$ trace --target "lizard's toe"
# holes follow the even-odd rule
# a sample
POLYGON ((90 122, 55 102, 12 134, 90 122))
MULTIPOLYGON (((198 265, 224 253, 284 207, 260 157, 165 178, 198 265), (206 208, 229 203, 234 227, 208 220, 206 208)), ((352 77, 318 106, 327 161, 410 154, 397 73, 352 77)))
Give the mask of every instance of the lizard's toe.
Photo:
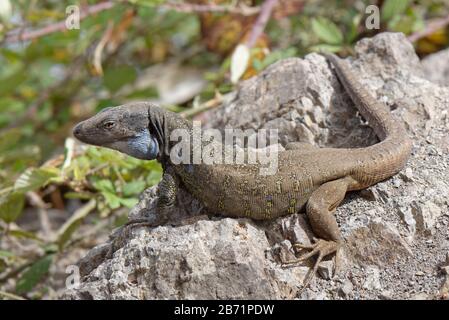
POLYGON ((335 253, 339 250, 341 246, 338 242, 334 241, 330 241, 321 239, 316 239, 314 243, 310 245, 306 245, 298 243, 293 244, 292 247, 295 249, 306 250, 310 250, 309 252, 301 256, 297 259, 292 260, 284 262, 283 265, 287 265, 296 264, 304 261, 308 259, 313 256, 318 255, 317 260, 318 263, 325 257, 330 254, 335 253))
MULTIPOLYGON (((304 282, 303 289, 306 288, 316 273, 319 265, 323 258, 331 254, 338 254, 341 248, 341 243, 334 241, 329 241, 321 239, 317 239, 316 242, 311 245, 305 245, 297 243, 292 245, 295 249, 303 249, 311 251, 301 256, 297 259, 292 260, 283 262, 282 266, 285 267, 296 265, 310 258, 310 257, 317 256, 316 260, 314 264, 313 268, 309 273, 309 275, 304 282)), ((336 260, 337 265, 338 260, 336 260)))

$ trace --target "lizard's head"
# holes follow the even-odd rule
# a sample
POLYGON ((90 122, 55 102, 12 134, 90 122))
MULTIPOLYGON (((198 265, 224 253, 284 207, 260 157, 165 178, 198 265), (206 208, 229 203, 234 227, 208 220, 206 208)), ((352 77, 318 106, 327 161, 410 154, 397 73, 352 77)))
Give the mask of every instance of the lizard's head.
POLYGON ((105 108, 97 114, 90 118, 77 124, 73 130, 74 136, 79 140, 85 143, 112 149, 125 153, 136 158, 149 160, 157 158, 160 148, 158 140, 155 133, 150 132, 151 128, 149 114, 150 106, 147 102, 126 104, 121 106, 105 108))

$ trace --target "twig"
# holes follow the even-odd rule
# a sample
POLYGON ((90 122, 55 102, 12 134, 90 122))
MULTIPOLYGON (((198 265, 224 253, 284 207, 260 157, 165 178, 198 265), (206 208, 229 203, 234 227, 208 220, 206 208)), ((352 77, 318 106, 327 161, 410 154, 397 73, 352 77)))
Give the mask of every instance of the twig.
POLYGON ((29 191, 31 192, 27 192, 26 195, 29 199, 32 205, 38 208, 43 209, 49 209, 50 207, 50 205, 44 202, 40 196, 34 191, 29 191))
POLYGON ((26 300, 26 299, 20 296, 10 293, 4 291, 0 291, 0 296, 6 297, 6 298, 14 300, 26 300))
POLYGON ((97 205, 97 202, 94 197, 85 204, 76 210, 72 215, 59 229, 56 233, 57 233, 57 238, 56 243, 58 243, 58 245, 61 245, 61 237, 76 223, 83 220, 87 215, 95 209, 97 205))
POLYGON ((88 176, 98 171, 103 169, 104 168, 109 167, 109 164, 107 163, 103 163, 96 167, 89 170, 86 174, 86 176, 88 176))
POLYGON ((91 228, 78 236, 73 236, 73 238, 69 240, 65 246, 66 249, 78 243, 87 239, 92 236, 97 236, 99 231, 100 231, 108 226, 111 222, 106 220, 102 220, 96 224, 91 228))
POLYGON ((414 42, 435 32, 440 29, 444 28, 445 26, 449 24, 449 14, 448 16, 444 18, 436 19, 428 23, 426 27, 422 30, 415 32, 408 36, 408 40, 413 43, 414 42))
POLYGON ((32 205, 34 205, 37 209, 38 215, 42 230, 44 239, 50 239, 52 232, 51 224, 48 215, 47 209, 50 207, 49 204, 45 203, 39 195, 34 191, 31 191, 26 193, 26 195, 29 199, 32 205))
POLYGON ((218 106, 219 105, 223 102, 222 96, 218 96, 198 106, 179 113, 182 117, 186 118, 190 118, 198 114, 206 111, 218 106))
POLYGON ((113 33, 113 26, 112 21, 109 21, 107 28, 94 50, 93 59, 92 64, 95 71, 98 75, 103 75, 102 60, 102 54, 105 47, 109 41, 113 33))
POLYGON ((243 4, 235 5, 228 5, 206 4, 179 3, 172 2, 168 2, 163 4, 157 6, 157 7, 187 13, 202 13, 207 12, 226 13, 239 14, 237 15, 249 16, 257 14, 262 9, 259 7, 251 7, 243 4))
POLYGON ((260 13, 253 27, 250 35, 246 43, 249 48, 252 48, 264 30, 266 25, 268 22, 272 12, 273 8, 277 5, 278 1, 279 0, 265 0, 265 1, 261 7, 260 13))
MULTIPOLYGON (((66 21, 61 21, 56 23, 50 24, 46 26, 39 29, 26 31, 21 28, 13 30, 7 33, 4 43, 11 43, 30 40, 45 36, 46 35, 66 30, 66 21)), ((116 2, 112 1, 106 1, 88 7, 80 12, 80 20, 82 20, 89 16, 100 12, 106 10, 110 9, 115 6, 116 2)))

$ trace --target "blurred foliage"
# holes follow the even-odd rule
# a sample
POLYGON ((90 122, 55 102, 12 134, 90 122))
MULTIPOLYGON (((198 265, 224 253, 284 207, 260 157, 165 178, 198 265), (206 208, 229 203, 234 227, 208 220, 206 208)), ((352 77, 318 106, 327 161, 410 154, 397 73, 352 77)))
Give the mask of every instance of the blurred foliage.
MULTIPOLYGON (((237 44, 245 42, 251 34, 257 15, 220 12, 179 12, 168 5, 174 1, 154 0, 111 1, 112 7, 82 19, 80 30, 61 30, 26 41, 12 41, 11 37, 52 26, 66 18, 66 5, 77 4, 83 8, 99 5, 99 1, 81 0, 77 3, 51 0, 0 0, 0 287, 11 278, 16 279, 13 294, 38 299, 46 294, 46 288, 34 289, 45 278, 50 269, 73 243, 78 229, 112 217, 110 228, 125 223, 127 214, 119 209, 132 207, 143 190, 157 183, 161 176, 161 168, 156 162, 137 160, 110 150, 83 146, 71 139, 71 128, 79 121, 108 106, 118 105, 133 100, 152 99, 173 110, 182 112, 235 88, 230 81, 230 56, 237 44), (44 237, 41 228, 34 228, 22 214, 27 210, 37 213, 50 208, 69 213, 69 217, 59 224, 50 237, 44 237), (173 80, 191 74, 192 69, 198 71, 204 83, 199 90, 189 87, 190 96, 169 103, 162 98, 175 95, 178 83, 173 80), (35 244, 39 252, 31 255, 6 244, 8 239, 35 244)), ((264 32, 250 51, 250 61, 242 78, 246 79, 257 74, 269 65, 285 57, 302 56, 312 51, 327 50, 346 55, 351 53, 354 43, 361 38, 385 31, 403 32, 408 35, 426 27, 428 22, 449 15, 449 3, 445 0, 381 0, 377 1, 347 0, 280 0, 264 32), (364 23, 367 16, 365 9, 370 3, 380 7, 380 30, 368 30, 364 23)), ((417 52, 422 55, 434 52, 448 45, 448 28, 442 28, 416 42, 417 52)), ((261 6, 262 0, 242 0, 236 2, 251 7, 261 6)), ((210 0, 190 0, 182 3, 208 5, 210 0)), ((199 79, 187 77, 181 84, 185 87, 199 79)), ((237 1, 215 0, 216 5, 229 5, 237 1)))

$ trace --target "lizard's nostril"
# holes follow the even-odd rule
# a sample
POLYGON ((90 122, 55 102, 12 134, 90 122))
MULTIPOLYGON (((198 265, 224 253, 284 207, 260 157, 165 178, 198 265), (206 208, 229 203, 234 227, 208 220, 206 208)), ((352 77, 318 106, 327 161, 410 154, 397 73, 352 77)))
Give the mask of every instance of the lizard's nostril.
POLYGON ((77 137, 80 135, 81 131, 81 126, 83 125, 79 124, 73 129, 73 134, 76 138, 77 137))

